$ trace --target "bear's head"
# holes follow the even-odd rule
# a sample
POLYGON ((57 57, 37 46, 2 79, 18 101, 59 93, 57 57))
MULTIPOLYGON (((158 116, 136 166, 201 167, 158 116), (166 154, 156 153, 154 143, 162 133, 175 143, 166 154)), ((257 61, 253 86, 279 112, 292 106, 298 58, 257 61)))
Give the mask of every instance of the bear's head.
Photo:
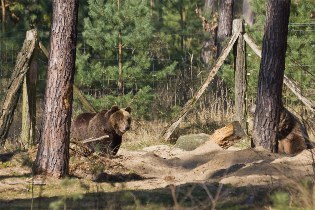
POLYGON ((107 115, 106 118, 108 119, 108 123, 111 129, 112 129, 116 132, 115 133, 121 136, 127 131, 130 129, 131 125, 131 117, 130 112, 131 114, 131 109, 132 108, 128 107, 124 109, 121 109, 117 106, 112 106, 112 108, 105 114, 107 115))

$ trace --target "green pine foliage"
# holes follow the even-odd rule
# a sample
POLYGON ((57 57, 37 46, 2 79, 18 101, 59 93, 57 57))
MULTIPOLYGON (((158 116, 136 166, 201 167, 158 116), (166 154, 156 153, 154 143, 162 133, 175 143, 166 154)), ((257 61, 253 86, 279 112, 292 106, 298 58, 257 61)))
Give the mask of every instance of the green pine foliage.
POLYGON ((107 107, 115 103, 124 106, 131 103, 132 107, 136 107, 136 115, 142 116, 144 112, 143 108, 150 109, 150 104, 153 100, 152 86, 157 78, 161 79, 173 74, 176 66, 176 62, 170 62, 154 64, 153 54, 150 48, 150 44, 153 39, 153 27, 148 2, 141 0, 129 0, 119 1, 119 8, 118 5, 118 0, 88 0, 88 17, 84 19, 83 41, 85 45, 80 44, 77 56, 77 63, 76 82, 82 88, 100 88, 106 91, 106 96, 96 99, 91 99, 97 107, 107 107), (122 44, 122 67, 124 86, 124 94, 122 95, 117 92, 118 68, 118 48, 119 38, 122 44), (159 66, 152 72, 152 65, 159 66), (142 107, 136 104, 141 101, 142 107))
MULTIPOLYGON (((135 93, 147 86, 145 76, 149 77, 148 71, 150 66, 150 58, 148 53, 145 49, 149 44, 150 38, 152 35, 152 27, 150 21, 150 15, 148 6, 146 2, 141 0, 133 0, 121 1, 118 9, 118 0, 111 0, 107 1, 101 0, 88 0, 88 17, 84 19, 84 23, 83 40, 89 48, 88 50, 82 50, 82 44, 77 56, 77 66, 76 81, 81 87, 92 88, 97 88, 108 89, 108 93, 106 97, 102 97, 97 99, 103 108, 111 105, 115 103, 119 104, 119 101, 124 101, 124 106, 130 102, 131 98, 130 93, 135 93), (118 79, 118 52, 119 32, 121 35, 121 41, 123 46, 122 51, 122 68, 124 84, 126 92, 125 96, 118 96, 116 82, 118 79)), ((94 99, 94 103, 98 107, 98 102, 94 99)))

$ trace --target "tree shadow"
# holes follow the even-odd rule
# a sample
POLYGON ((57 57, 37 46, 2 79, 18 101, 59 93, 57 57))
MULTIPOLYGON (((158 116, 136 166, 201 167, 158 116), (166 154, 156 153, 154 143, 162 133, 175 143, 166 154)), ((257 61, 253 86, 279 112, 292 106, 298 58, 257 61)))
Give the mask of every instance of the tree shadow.
POLYGON ((11 175, 0 175, 0 180, 1 180, 12 178, 23 178, 30 177, 33 175, 30 173, 24 173, 26 174, 11 175))
POLYGON ((17 152, 10 152, 6 153, 0 154, 0 162, 6 162, 10 161, 17 152))
POLYGON ((101 172, 103 173, 98 174, 93 181, 99 183, 103 182, 114 183, 118 183, 132 181, 137 181, 141 180, 148 179, 148 178, 143 177, 135 173, 125 174, 119 173, 113 174, 109 174, 105 172, 101 172))
MULTIPOLYGON (((122 190, 114 192, 107 192, 100 187, 98 188, 98 192, 87 192, 78 198, 70 195, 61 197, 54 196, 52 197, 35 197, 33 201, 31 198, 25 199, 16 199, 8 201, 0 199, 0 209, 30 209, 32 202, 33 202, 33 209, 49 209, 53 203, 62 203, 59 210, 66 206, 66 209, 87 209, 91 210, 108 209, 175 209, 176 204, 178 209, 211 209, 212 203, 209 194, 214 198, 218 191, 220 184, 216 182, 210 183, 201 183, 186 183, 172 188, 172 185, 152 190, 122 190)), ((217 202, 216 209, 259 209, 263 206, 272 205, 269 194, 280 188, 275 189, 270 186, 259 186, 233 187, 229 185, 223 185, 219 194, 217 202)))

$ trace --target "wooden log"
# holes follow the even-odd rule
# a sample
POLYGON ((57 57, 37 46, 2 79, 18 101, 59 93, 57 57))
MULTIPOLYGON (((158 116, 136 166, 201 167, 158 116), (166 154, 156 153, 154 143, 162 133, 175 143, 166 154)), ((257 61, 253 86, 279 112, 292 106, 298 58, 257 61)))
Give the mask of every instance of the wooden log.
POLYGON ((5 96, 3 104, 1 108, 0 125, 0 145, 3 146, 10 126, 12 122, 14 112, 21 92, 21 88, 25 75, 29 68, 29 64, 37 42, 37 31, 33 29, 26 32, 26 38, 24 41, 22 48, 17 57, 16 64, 11 77, 7 92, 5 96))
MULTIPOLYGON (((81 103, 82 104, 84 109, 88 112, 92 112, 96 113, 97 112, 95 108, 91 105, 82 92, 74 83, 73 86, 74 96, 78 98, 78 99, 81 103)), ((48 59, 49 54, 47 49, 40 41, 39 43, 39 47, 40 49, 47 58, 48 59)))
POLYGON ((80 141, 74 140, 73 139, 70 143, 70 149, 76 153, 77 154, 84 156, 89 156, 94 153, 93 149, 92 149, 85 144, 88 143, 97 141, 101 141, 106 139, 109 138, 109 135, 105 135, 97 138, 91 138, 80 141))
MULTIPOLYGON (((308 109, 314 113, 315 113, 315 102, 314 102, 310 99, 309 99, 304 96, 303 96, 302 92, 298 86, 297 87, 297 83, 292 80, 290 80, 285 74, 284 77, 284 83, 297 97, 308 109)), ((249 35, 245 33, 244 36, 244 38, 246 42, 252 49, 256 54, 257 55, 261 58, 261 51, 259 47, 249 35)))
POLYGON ((242 138, 246 136, 243 129, 241 125, 238 121, 235 121, 231 123, 222 128, 216 130, 209 138, 211 140, 215 142, 221 147, 225 149, 226 149, 233 145, 237 142, 242 138))
POLYGON ((237 30, 230 39, 227 45, 223 50, 220 56, 211 70, 210 70, 207 78, 203 84, 199 89, 195 95, 187 102, 181 110, 179 114, 174 118, 171 121, 161 134, 163 141, 167 141, 173 132, 177 127, 183 119, 195 104, 196 103, 215 76, 226 58, 231 50, 240 33, 240 30, 237 30))

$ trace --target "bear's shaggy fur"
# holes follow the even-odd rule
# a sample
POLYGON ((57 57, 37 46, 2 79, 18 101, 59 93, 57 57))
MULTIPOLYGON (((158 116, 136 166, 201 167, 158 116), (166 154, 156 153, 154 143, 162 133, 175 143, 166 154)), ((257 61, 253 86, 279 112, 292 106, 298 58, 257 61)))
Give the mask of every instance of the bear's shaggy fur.
POLYGON ((117 106, 112 106, 111 110, 104 110, 98 113, 84 113, 75 118, 72 124, 71 131, 71 138, 78 140, 84 140, 90 138, 97 138, 105 135, 109 135, 109 138, 106 138, 105 140, 86 143, 93 151, 97 151, 111 155, 115 155, 118 151, 120 147, 122 140, 122 135, 130 129, 131 121, 131 115, 130 117, 131 110, 130 106, 124 109, 121 109, 117 106))
POLYGON ((278 142, 278 153, 294 154, 298 153, 305 149, 311 149, 313 146, 309 139, 306 129, 300 121, 299 119, 286 109, 284 108, 280 116, 280 120, 278 134, 279 141, 278 142))

